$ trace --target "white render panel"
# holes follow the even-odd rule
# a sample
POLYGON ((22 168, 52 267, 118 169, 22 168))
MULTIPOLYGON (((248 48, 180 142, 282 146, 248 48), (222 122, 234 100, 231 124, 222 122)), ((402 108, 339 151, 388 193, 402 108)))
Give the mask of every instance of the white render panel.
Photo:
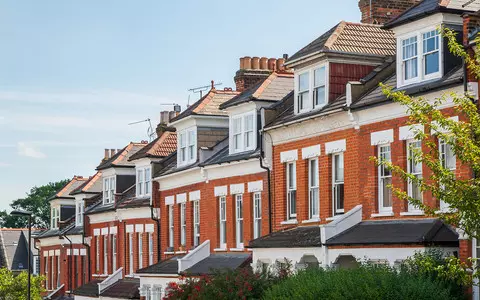
POLYGON ((288 151, 282 152, 280 154, 280 158, 282 163, 294 161, 298 160, 298 150, 292 150, 288 151))
MULTIPOLYGON (((448 130, 439 126, 439 128, 435 129, 432 128, 431 131, 431 135, 435 135, 438 131, 438 133, 442 133, 444 134, 448 133, 448 130)), ((449 118, 449 119, 455 121, 455 122, 459 122, 459 117, 458 116, 454 116, 449 118)), ((431 123, 438 126, 437 122, 434 121, 431 123)))
POLYGON ((104 235, 108 235, 108 227, 105 227, 101 229, 101 234, 104 235))
POLYGON ((49 252, 47 251, 43 251, 43 256, 45 257, 49 256, 49 252))
POLYGON ((71 249, 67 249, 66 254, 67 252, 67 256, 70 255, 71 255, 71 249))
POLYGON ((56 249, 54 253, 55 255, 56 256, 60 256, 60 250, 58 249, 57 250, 56 249))
POLYGON ((313 146, 307 147, 302 149, 302 159, 307 159, 320 156, 321 154, 321 146, 319 145, 315 145, 313 146))
POLYGON ((101 229, 97 228, 95 230, 94 228, 93 234, 94 232, 94 236, 99 236, 100 234, 100 230, 101 229))
POLYGON ((243 184, 234 184, 230 185, 230 194, 232 195, 239 194, 243 194, 245 190, 245 184, 241 183, 243 184))
POLYGON ((326 154, 330 154, 335 153, 342 152, 346 151, 346 140, 344 139, 342 140, 334 141, 326 143, 325 146, 325 150, 326 154))
POLYGON ((217 186, 215 187, 214 188, 214 195, 215 197, 224 196, 228 195, 228 186, 217 186))
POLYGON ((176 202, 177 204, 184 203, 187 201, 187 194, 185 193, 181 193, 183 194, 177 194, 176 197, 176 202))
POLYGON ((374 146, 384 144, 388 144, 393 143, 394 139, 394 133, 393 129, 389 129, 389 130, 380 131, 371 133, 371 145, 374 146))
POLYGON ((80 255, 82 256, 86 256, 87 252, 86 254, 86 249, 80 249, 80 255))
POLYGON ((73 254, 75 255, 79 255, 79 249, 73 249, 73 254))
POLYGON ((148 233, 154 232, 154 224, 146 224, 145 227, 145 232, 150 232, 148 233))
POLYGON ((126 231, 127 233, 131 233, 134 232, 134 225, 132 224, 128 224, 130 225, 126 225, 126 231))
POLYGON ((415 131, 421 130, 419 131, 424 132, 424 128, 423 125, 419 124, 413 124, 411 125, 403 126, 399 128, 399 139, 402 140, 406 140, 413 139, 415 136, 415 131))
POLYGON ((189 201, 193 201, 200 200, 201 196, 200 190, 195 191, 191 192, 189 194, 189 201))
POLYGON ((144 224, 135 224, 135 232, 142 233, 144 232, 144 224))
POLYGON ((263 182, 261 179, 260 181, 248 182, 248 192, 256 192, 263 191, 263 182))
POLYGON ((109 228, 110 229, 109 233, 110 231, 110 234, 117 234, 118 230, 117 232, 117 226, 114 226, 109 228))
POLYGON ((175 201, 175 196, 167 196, 169 197, 165 197, 165 205, 173 205, 175 201))

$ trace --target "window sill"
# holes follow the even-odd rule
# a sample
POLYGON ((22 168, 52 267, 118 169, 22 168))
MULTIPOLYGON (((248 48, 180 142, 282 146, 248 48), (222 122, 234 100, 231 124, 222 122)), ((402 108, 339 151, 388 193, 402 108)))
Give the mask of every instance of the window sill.
POLYGON ((290 220, 284 221, 279 224, 283 225, 294 225, 298 224, 298 221, 295 219, 290 220))
POLYGON ((225 248, 216 248, 215 247, 214 252, 227 252, 228 251, 227 247, 223 247, 225 248))
POLYGON ((169 252, 171 251, 167 252, 167 251, 163 253, 166 255, 173 255, 176 253, 174 252, 169 252))
POLYGON ((176 251, 173 253, 178 254, 185 254, 188 252, 186 251, 176 251))
POLYGON ((337 219, 341 216, 343 215, 337 215, 332 217, 326 218, 326 221, 333 221, 337 219))
POLYGON ((411 212, 402 212, 401 211, 400 216, 423 216, 424 214, 424 212, 422 211, 415 211, 411 212))
POLYGON ((435 214, 441 214, 456 213, 457 211, 457 209, 447 208, 443 208, 445 209, 441 209, 437 211, 435 211, 435 214))
POLYGON ((230 248, 229 250, 233 252, 244 252, 245 250, 245 248, 230 248))
POLYGON ((321 221, 321 219, 319 218, 313 218, 315 219, 311 219, 302 221, 302 224, 316 223, 321 221))
POLYGON ((371 218, 390 217, 394 216, 394 212, 380 212, 382 213, 377 213, 371 214, 371 218))

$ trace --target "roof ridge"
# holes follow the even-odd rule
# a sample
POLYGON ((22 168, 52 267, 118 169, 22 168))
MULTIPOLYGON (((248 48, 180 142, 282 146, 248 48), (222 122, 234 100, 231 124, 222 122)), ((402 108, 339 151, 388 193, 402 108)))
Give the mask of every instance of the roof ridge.
POLYGON ((324 45, 325 48, 330 49, 334 44, 347 25, 347 23, 346 22, 342 20, 334 31, 328 38, 324 45))
POLYGON ((369 26, 373 27, 382 28, 383 26, 384 25, 377 24, 363 23, 359 22, 345 21, 341 21, 343 22, 347 25, 365 26, 369 26))

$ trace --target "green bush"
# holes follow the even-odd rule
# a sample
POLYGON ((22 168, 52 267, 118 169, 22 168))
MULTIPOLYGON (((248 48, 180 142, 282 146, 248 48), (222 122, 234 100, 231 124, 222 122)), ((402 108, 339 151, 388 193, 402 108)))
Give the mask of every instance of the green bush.
POLYGON ((364 265, 356 269, 342 270, 328 269, 306 270, 299 273, 270 288, 264 295, 263 299, 329 299, 333 300, 338 299, 367 299, 371 300, 380 299, 384 300, 393 299, 433 299, 437 300, 448 299, 466 299, 465 294, 461 291, 457 289, 452 289, 450 285, 445 285, 442 281, 436 280, 430 276, 426 276, 418 275, 406 272, 398 272, 392 268, 364 265))

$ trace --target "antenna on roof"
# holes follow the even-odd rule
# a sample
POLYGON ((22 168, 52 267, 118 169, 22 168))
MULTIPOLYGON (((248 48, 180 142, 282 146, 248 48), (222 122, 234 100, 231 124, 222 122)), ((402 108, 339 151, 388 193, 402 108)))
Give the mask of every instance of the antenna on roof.
POLYGON ((462 5, 462 8, 464 8, 469 5, 475 2, 477 0, 470 0, 468 1, 462 5))
POLYGON ((200 93, 200 100, 203 96, 203 92, 208 90, 210 88, 216 88, 214 87, 222 85, 222 83, 214 83, 214 81, 211 81, 213 82, 209 85, 199 87, 188 89, 189 92, 198 93, 200 93))
POLYGON ((133 125, 137 124, 144 123, 148 122, 149 123, 149 127, 147 129, 147 135, 149 139, 149 143, 150 142, 156 137, 156 133, 153 129, 150 118, 147 118, 147 119, 130 123, 127 125, 133 125))

